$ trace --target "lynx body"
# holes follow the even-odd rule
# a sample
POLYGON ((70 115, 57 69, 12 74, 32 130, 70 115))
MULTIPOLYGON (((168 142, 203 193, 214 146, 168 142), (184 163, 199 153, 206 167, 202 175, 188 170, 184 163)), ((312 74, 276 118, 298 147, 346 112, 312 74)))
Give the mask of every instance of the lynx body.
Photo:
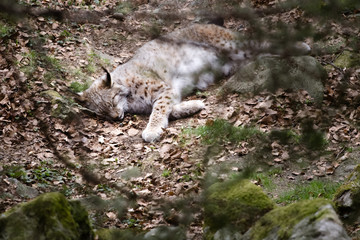
POLYGON ((196 89, 204 90, 220 76, 229 74, 233 65, 233 60, 246 58, 246 52, 239 49, 236 33, 229 30, 212 24, 206 25, 195 24, 187 28, 179 30, 147 43, 138 50, 131 60, 119 66, 112 72, 104 75, 98 79, 85 91, 80 95, 88 108, 97 114, 107 118, 122 119, 125 112, 141 114, 150 114, 150 119, 142 135, 143 139, 149 143, 159 139, 163 130, 168 124, 168 117, 179 118, 189 116, 201 110, 206 106, 199 100, 181 101, 183 97, 190 94, 196 89))
POLYGON ((81 95, 82 99, 86 102, 86 106, 97 114, 107 118, 122 119, 125 112, 141 114, 150 114, 150 119, 142 135, 143 139, 149 143, 159 139, 163 131, 168 126, 168 117, 179 118, 189 116, 201 110, 206 106, 199 100, 182 101, 183 97, 191 93, 196 89, 204 90, 219 77, 230 74, 236 62, 249 58, 254 49, 255 43, 251 42, 247 44, 240 43, 237 33, 219 26, 211 24, 204 25, 196 24, 184 29, 178 30, 158 39, 153 40, 143 45, 129 61, 119 66, 112 72, 104 75, 98 79, 85 91, 81 95))

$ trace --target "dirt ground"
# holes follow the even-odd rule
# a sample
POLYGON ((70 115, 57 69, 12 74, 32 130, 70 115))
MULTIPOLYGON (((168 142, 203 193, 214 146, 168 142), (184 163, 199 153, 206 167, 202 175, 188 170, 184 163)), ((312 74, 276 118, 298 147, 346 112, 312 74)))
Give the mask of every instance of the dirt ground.
MULTIPOLYGON (((116 1, 108 1, 84 6, 75 0, 73 6, 62 0, 55 4, 50 1, 28 1, 39 7, 51 7, 66 11, 64 22, 43 16, 23 18, 27 21, 18 21, 7 43, 7 48, 0 47, 0 73, 3 78, 0 97, 1 114, 0 121, 0 208, 2 212, 43 192, 61 191, 70 199, 82 199, 91 211, 91 216, 96 227, 139 228, 150 229, 160 225, 180 225, 186 221, 182 219, 186 214, 176 204, 176 200, 185 199, 187 205, 196 209, 207 172, 222 180, 240 173, 249 165, 256 166, 255 173, 263 173, 277 169, 272 178, 275 187, 270 190, 264 187, 265 191, 274 198, 298 184, 320 179, 329 182, 342 182, 359 162, 359 135, 357 121, 360 116, 358 107, 359 69, 351 70, 348 84, 343 92, 343 71, 336 68, 329 69, 325 86, 324 99, 320 107, 310 103, 308 94, 304 91, 290 92, 280 90, 274 93, 264 93, 249 95, 230 94, 224 97, 219 94, 219 88, 226 79, 204 92, 199 92, 188 98, 204 100, 206 109, 191 117, 170 122, 169 127, 158 143, 145 143, 140 134, 147 124, 148 116, 126 115, 123 121, 110 122, 84 112, 77 104, 70 100, 74 97, 69 90, 73 82, 84 83, 102 75, 101 64, 111 69, 126 61, 146 42, 157 36, 188 25, 194 22, 206 22, 209 17, 204 12, 205 7, 211 8, 211 1, 134 1, 131 6, 116 7, 116 1), (316 128, 324 131, 328 144, 323 151, 307 151, 304 146, 281 143, 274 139, 245 141, 235 144, 225 142, 218 148, 210 147, 202 142, 202 138, 191 133, 192 129, 209 124, 217 118, 225 119, 237 126, 253 126, 265 134, 277 129, 291 129, 296 133, 300 133, 303 119, 312 119, 316 128), (37 57, 37 64, 33 63, 32 51, 44 52, 61 65, 51 73, 44 59, 37 57), (63 96, 62 102, 50 102, 55 99, 44 97, 44 91, 55 90, 63 96), (99 209, 90 204, 94 196, 99 196, 104 204, 99 209), (120 201, 122 215, 118 216, 119 205, 114 199, 125 197, 132 200, 127 203, 120 201), (58 108, 69 115, 54 117, 54 111, 58 108)), ((202 239, 202 213, 200 209, 193 214, 193 220, 189 222, 188 239, 202 239)), ((264 19, 280 20, 290 24, 302 16, 297 8, 280 14, 268 15, 264 19)), ((251 29, 245 21, 230 17, 225 19, 224 27, 246 32, 251 29)), ((333 62, 339 53, 315 56, 321 62, 333 62)), ((258 9, 272 6, 272 1, 252 1, 258 9)), ((334 35, 346 38, 347 32, 334 24, 334 35)), ((260 179, 254 178, 255 183, 264 186, 260 179)))

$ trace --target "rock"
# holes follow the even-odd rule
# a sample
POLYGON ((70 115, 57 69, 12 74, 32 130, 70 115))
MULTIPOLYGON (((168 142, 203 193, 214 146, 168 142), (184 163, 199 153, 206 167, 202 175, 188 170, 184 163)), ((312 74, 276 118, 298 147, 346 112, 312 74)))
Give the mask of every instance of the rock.
POLYGON ((125 15, 122 13, 115 13, 111 16, 114 18, 118 20, 123 21, 125 19, 125 15))
POLYGON ((214 183, 207 191, 206 196, 204 216, 204 225, 205 239, 226 239, 225 235, 229 233, 231 236, 240 235, 245 232, 263 215, 274 208, 274 204, 262 190, 261 188, 247 180, 233 180, 222 183, 214 183))
POLYGON ((335 207, 341 218, 345 223, 350 224, 360 221, 360 164, 355 169, 350 175, 341 187, 336 191, 334 198, 335 207))
POLYGON ((141 169, 137 167, 128 167, 126 168, 121 170, 115 174, 116 178, 121 178, 127 180, 129 180, 133 178, 141 177, 142 175, 141 169))
MULTIPOLYGON (((100 60, 104 62, 108 62, 112 65, 114 65, 122 61, 121 60, 121 59, 117 57, 115 57, 100 51, 90 46, 88 47, 92 50, 90 50, 90 54, 92 53, 97 55, 97 56, 100 60)), ((119 19, 116 17, 120 17, 121 14, 117 13, 116 13, 112 16, 117 19, 119 19)))
POLYGON ((318 212, 311 216, 307 217, 295 225, 291 236, 288 240, 309 239, 336 240, 345 239, 351 239, 347 235, 346 231, 343 227, 341 222, 337 216, 335 211, 332 206, 329 204, 320 208, 318 212), (314 217, 320 220, 313 222, 314 218, 314 217))
POLYGON ((82 207, 78 201, 70 202, 61 194, 55 192, 53 193, 46 193, 27 203, 19 205, 0 215, 0 238, 4 240, 11 240, 15 239, 19 240, 38 239, 64 239, 68 240, 73 239, 92 239, 93 235, 86 210, 82 207))
POLYGON ((349 51, 346 50, 341 53, 334 62, 334 65, 338 67, 343 69, 345 68, 349 68, 357 66, 360 66, 360 54, 349 51))
POLYGON ((34 198, 38 196, 39 194, 38 190, 37 190, 26 185, 17 180, 18 179, 13 178, 9 178, 8 181, 16 186, 16 193, 20 196, 26 198, 34 198))
POLYGON ((350 240, 341 222, 333 208, 330 201, 325 199, 316 199, 312 200, 306 200, 294 203, 284 207, 280 207, 273 210, 264 215, 245 235, 243 239, 246 240, 271 240, 275 239, 304 240, 350 240))
POLYGON ((143 239, 146 240, 165 240, 169 239, 176 240, 185 240, 186 238, 185 233, 183 229, 179 227, 173 227, 161 226, 151 230, 145 234, 143 239))
POLYGON ((324 87, 321 81, 327 77, 326 71, 316 59, 310 56, 304 56, 290 57, 285 59, 272 56, 273 57, 262 57, 254 61, 249 63, 241 68, 224 84, 223 89, 225 91, 232 91, 240 93, 257 93, 264 90, 275 91, 279 88, 297 90, 303 89, 307 91, 312 98, 318 103, 322 101, 324 88, 324 87))

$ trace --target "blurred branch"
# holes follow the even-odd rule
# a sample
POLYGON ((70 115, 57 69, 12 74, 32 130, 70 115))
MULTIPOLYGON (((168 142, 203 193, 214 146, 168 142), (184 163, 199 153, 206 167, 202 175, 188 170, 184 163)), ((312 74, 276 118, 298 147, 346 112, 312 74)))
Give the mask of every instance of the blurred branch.
POLYGON ((2 13, 6 14, 10 16, 14 16, 19 18, 23 18, 26 14, 37 17, 40 16, 49 17, 53 17, 57 20, 59 21, 63 20, 63 11, 61 11, 53 9, 35 8, 18 4, 17 1, 5 0, 0 0, 0 13, 2 13))

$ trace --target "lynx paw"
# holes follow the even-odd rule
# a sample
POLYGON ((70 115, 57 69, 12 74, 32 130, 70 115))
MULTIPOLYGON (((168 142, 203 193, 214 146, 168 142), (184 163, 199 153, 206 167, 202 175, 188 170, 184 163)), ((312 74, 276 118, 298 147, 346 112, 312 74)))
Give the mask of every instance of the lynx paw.
POLYGON ((154 142, 160 139, 161 135, 163 131, 162 128, 151 128, 147 127, 143 132, 142 134, 142 138, 147 142, 154 142))

